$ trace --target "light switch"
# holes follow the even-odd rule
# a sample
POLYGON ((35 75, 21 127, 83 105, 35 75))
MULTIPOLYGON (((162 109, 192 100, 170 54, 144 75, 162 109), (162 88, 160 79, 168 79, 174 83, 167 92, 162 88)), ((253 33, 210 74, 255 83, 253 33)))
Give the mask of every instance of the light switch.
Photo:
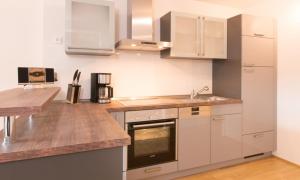
POLYGON ((64 40, 64 38, 62 37, 55 37, 54 42, 54 44, 61 45, 63 44, 64 40))

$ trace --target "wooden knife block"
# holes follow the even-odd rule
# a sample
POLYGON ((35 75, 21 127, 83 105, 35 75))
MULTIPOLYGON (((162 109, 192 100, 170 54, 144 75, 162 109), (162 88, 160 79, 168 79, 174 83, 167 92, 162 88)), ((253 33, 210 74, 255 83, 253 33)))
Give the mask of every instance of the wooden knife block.
POLYGON ((80 96, 80 94, 81 86, 79 85, 68 84, 67 100, 67 102, 71 104, 75 104, 78 103, 80 96))

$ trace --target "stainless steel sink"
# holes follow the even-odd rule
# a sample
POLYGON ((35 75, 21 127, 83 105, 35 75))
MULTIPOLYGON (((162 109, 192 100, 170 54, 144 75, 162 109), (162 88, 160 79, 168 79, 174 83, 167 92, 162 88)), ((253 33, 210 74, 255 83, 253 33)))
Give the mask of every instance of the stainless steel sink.
POLYGON ((192 99, 188 98, 184 99, 184 101, 193 102, 205 102, 220 101, 224 101, 229 99, 227 98, 216 96, 212 96, 202 95, 204 96, 199 96, 192 99))
POLYGON ((152 105, 171 104, 175 104, 179 102, 186 103, 193 103, 207 102, 220 101, 224 101, 228 99, 228 98, 221 97, 217 96, 209 95, 203 95, 199 96, 196 96, 196 97, 192 99, 188 96, 181 96, 162 98, 158 97, 142 98, 136 98, 119 100, 119 102, 125 106, 139 106, 144 105, 142 106, 152 105))
POLYGON ((224 101, 228 99, 228 98, 221 97, 217 96, 210 96, 206 97, 200 97, 195 99, 199 99, 207 101, 224 101))

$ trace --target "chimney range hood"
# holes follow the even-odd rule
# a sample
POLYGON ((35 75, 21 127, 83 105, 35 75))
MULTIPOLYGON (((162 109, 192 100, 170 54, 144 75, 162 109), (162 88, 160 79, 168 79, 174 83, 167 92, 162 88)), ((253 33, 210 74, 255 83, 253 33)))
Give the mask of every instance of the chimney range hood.
POLYGON ((171 44, 170 42, 156 42, 154 39, 154 32, 153 15, 153 11, 152 0, 128 0, 128 13, 127 38, 120 41, 116 44, 116 48, 120 50, 125 50, 148 51, 159 51, 170 48, 171 44))

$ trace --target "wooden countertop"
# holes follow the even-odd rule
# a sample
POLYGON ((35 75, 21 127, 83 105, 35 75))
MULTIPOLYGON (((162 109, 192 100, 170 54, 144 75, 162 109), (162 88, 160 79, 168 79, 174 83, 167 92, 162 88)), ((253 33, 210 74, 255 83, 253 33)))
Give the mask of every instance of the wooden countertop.
POLYGON ((13 125, 13 132, 12 143, 8 145, 0 145, 0 163, 36 158, 95 150, 125 146, 130 145, 130 137, 117 123, 108 112, 116 112, 165 108, 175 108, 197 106, 204 106, 241 103, 243 101, 236 99, 228 99, 224 101, 212 101, 208 102, 192 101, 185 99, 176 99, 168 98, 155 101, 155 103, 143 103, 129 106, 123 104, 118 101, 114 101, 110 104, 103 105, 97 104, 93 104, 88 102, 72 105, 58 101, 50 103, 48 107, 42 112, 33 116, 33 120, 31 121, 24 117, 19 118, 13 125))
POLYGON ((198 99, 192 100, 187 97, 189 96, 174 96, 174 98, 171 97, 173 96, 165 96, 167 97, 152 98, 148 99, 128 100, 124 100, 116 101, 112 103, 107 106, 107 110, 110 112, 134 111, 145 110, 157 109, 170 108, 180 108, 196 106, 208 106, 219 105, 234 104, 238 104, 242 103, 242 100, 238 99, 227 98, 224 100, 206 101, 196 100, 198 99), (132 101, 133 103, 129 102, 132 101))
POLYGON ((60 90, 60 88, 56 87, 52 87, 50 88, 28 89, 18 88, 2 91, 0 93, 0 116, 7 116, 26 115, 35 114, 41 112, 46 105, 53 100, 60 90))
POLYGON ((130 136, 123 130, 106 110, 106 105, 102 105, 89 103, 84 103, 72 105, 62 102, 53 102, 42 112, 33 116, 33 120, 29 121, 27 117, 22 117, 14 122, 13 129, 12 143, 5 145, 0 145, 0 163, 43 157, 58 155, 109 148, 125 146, 130 144, 130 136))

